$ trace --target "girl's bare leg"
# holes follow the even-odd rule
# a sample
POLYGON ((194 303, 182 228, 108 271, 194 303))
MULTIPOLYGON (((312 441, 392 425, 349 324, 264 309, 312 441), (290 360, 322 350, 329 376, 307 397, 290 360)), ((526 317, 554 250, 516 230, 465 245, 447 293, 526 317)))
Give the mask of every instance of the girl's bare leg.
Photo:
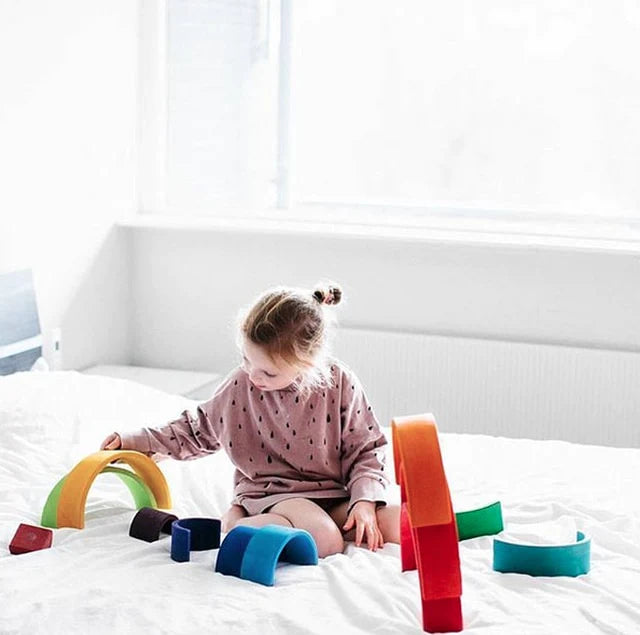
POLYGON ((279 514, 268 512, 270 513, 262 513, 252 516, 248 516, 237 521, 236 525, 244 525, 256 527, 261 527, 270 524, 275 524, 290 527, 292 526, 291 522, 286 518, 279 514))
POLYGON ((278 515, 288 521, 291 526, 308 531, 315 540, 318 551, 318 556, 321 558, 338 553, 343 553, 344 543, 341 532, 332 519, 321 507, 312 501, 304 498, 290 498, 275 504, 271 509, 271 514, 264 515, 278 515))
POLYGON ((243 525, 259 527, 269 524, 275 524, 287 526, 292 526, 288 520, 277 514, 270 513, 258 514, 253 516, 249 516, 246 510, 241 505, 232 505, 223 516, 222 521, 222 531, 227 533, 237 525, 243 525))
POLYGON ((246 510, 240 505, 236 505, 234 504, 225 512, 221 520, 221 528, 222 532, 227 533, 238 523, 238 521, 247 516, 246 510))
MULTIPOLYGON (((316 542, 319 558, 338 553, 342 553, 345 541, 353 541, 355 537, 355 528, 343 534, 342 529, 347 517, 348 500, 339 504, 326 512, 314 502, 303 498, 291 498, 276 504, 266 513, 249 516, 243 507, 235 505, 223 516, 223 531, 227 532, 237 525, 260 527, 269 524, 291 526, 309 531, 316 542)), ((379 507, 376 513, 379 527, 385 542, 399 543, 400 508, 396 504, 379 507)))

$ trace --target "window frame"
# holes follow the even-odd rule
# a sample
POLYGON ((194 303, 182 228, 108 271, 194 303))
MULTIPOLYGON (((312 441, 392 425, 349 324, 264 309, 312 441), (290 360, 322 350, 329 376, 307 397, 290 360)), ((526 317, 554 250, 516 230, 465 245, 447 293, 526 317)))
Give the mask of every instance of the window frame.
POLYGON ((425 205, 408 205, 402 202, 337 201, 322 199, 292 202, 291 182, 295 165, 292 159, 291 126, 291 50, 293 0, 265 0, 269 11, 279 10, 280 16, 280 42, 278 57, 277 155, 275 162, 276 205, 272 207, 238 210, 221 209, 196 212, 187 208, 171 209, 167 206, 166 188, 168 173, 168 0, 141 0, 139 7, 138 108, 138 157, 137 214, 152 216, 207 218, 246 221, 281 221, 285 223, 318 223, 327 227, 343 224, 358 227, 369 226, 393 234, 393 229, 486 235, 495 234, 501 240, 507 236, 557 239, 619 241, 626 244, 640 245, 640 209, 637 215, 609 217, 533 213, 514 209, 483 209, 471 206, 425 205))

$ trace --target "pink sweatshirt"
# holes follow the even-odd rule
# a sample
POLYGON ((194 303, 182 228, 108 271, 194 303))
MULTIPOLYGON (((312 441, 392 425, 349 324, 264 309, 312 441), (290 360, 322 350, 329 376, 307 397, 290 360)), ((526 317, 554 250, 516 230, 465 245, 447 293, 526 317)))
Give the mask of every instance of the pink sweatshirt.
POLYGON ((143 428, 135 433, 121 433, 122 449, 133 449, 149 454, 160 453, 179 460, 188 460, 208 455, 224 448, 236 468, 234 479, 234 503, 242 505, 251 515, 259 513, 281 500, 294 497, 315 498, 345 497, 350 499, 349 509, 359 499, 386 503, 385 490, 389 480, 385 477, 386 440, 357 377, 341 362, 333 359, 331 369, 333 385, 313 392, 305 399, 294 385, 281 390, 263 391, 255 387, 240 367, 231 372, 218 387, 210 400, 198 406, 196 416, 185 410, 181 417, 159 428, 143 428))

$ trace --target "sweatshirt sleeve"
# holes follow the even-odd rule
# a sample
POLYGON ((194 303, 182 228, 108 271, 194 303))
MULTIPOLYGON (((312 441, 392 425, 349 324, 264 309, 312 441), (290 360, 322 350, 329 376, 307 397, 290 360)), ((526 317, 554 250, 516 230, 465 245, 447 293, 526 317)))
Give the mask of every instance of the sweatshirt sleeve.
POLYGON ((361 385, 355 374, 345 372, 342 377, 341 396, 341 413, 342 445, 341 466, 343 478, 350 496, 349 511, 356 502, 363 500, 386 504, 385 492, 389 481, 385 474, 386 452, 387 441, 368 401, 361 385))
POLYGON ((197 407, 196 416, 187 410, 183 411, 180 417, 160 427, 145 427, 130 433, 119 433, 122 449, 136 450, 150 456, 154 454, 166 455, 178 460, 189 460, 215 453, 221 446, 219 439, 221 434, 212 423, 211 412, 215 410, 214 399, 197 407))
POLYGON ((188 460, 195 459, 215 453, 222 447, 223 434, 228 430, 229 401, 234 403, 232 392, 237 384, 240 371, 236 370, 230 373, 220 384, 210 400, 197 406, 195 414, 187 410, 183 411, 180 417, 159 427, 145 427, 136 431, 118 433, 121 439, 121 448, 136 450, 150 456, 155 454, 167 456, 179 460, 188 460))

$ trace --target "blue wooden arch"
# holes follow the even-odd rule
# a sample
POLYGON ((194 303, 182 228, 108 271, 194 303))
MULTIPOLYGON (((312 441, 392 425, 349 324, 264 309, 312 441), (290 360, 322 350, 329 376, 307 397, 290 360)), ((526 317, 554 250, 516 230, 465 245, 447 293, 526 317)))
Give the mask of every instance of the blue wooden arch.
POLYGON ((216 562, 215 571, 227 575, 231 575, 269 586, 274 586, 276 565, 279 561, 302 565, 316 565, 318 561, 317 547, 311 534, 304 530, 275 525, 267 525, 260 528, 238 525, 227 534, 221 546, 216 562))

